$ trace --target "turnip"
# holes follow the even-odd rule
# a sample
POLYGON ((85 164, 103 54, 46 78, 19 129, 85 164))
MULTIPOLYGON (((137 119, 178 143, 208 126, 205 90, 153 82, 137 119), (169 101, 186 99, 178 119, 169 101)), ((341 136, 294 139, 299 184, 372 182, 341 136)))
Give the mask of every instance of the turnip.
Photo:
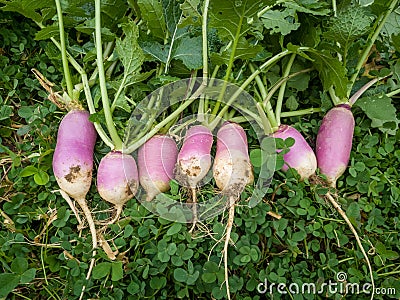
POLYGON ((177 161, 178 151, 177 146, 173 138, 165 135, 155 135, 139 148, 138 155, 138 167, 140 184, 143 187, 147 194, 146 199, 148 201, 152 200, 157 194, 168 191, 170 188, 169 181, 174 178, 174 169, 177 161))
MULTIPOLYGON (((317 166, 317 161, 314 152, 301 133, 291 126, 287 125, 280 125, 277 131, 272 134, 273 137, 282 139, 293 138, 295 142, 288 152, 283 155, 283 158, 285 162, 284 166, 282 168, 283 171, 287 171, 290 167, 296 169, 302 179, 308 178, 315 173, 317 166)), ((282 150, 278 150, 279 153, 282 150)))
POLYGON ((223 126, 218 130, 217 137, 217 148, 213 168, 213 176, 216 182, 216 185, 221 189, 224 194, 230 194, 235 192, 232 188, 236 187, 239 196, 245 186, 254 180, 247 147, 247 138, 243 129, 240 125, 235 123, 225 122, 223 126))
POLYGON ((252 168, 248 152, 247 137, 242 127, 235 123, 226 122, 218 131, 217 136, 217 146, 213 169, 213 174, 216 184, 221 191, 222 195, 226 196, 228 200, 228 205, 229 210, 227 226, 226 227, 225 240, 223 252, 225 275, 225 281, 228 299, 230 298, 228 275, 228 248, 234 219, 235 203, 240 196, 246 185, 252 183, 254 179, 252 168))
POLYGON ((65 115, 60 124, 57 136, 57 142, 53 158, 52 166, 55 177, 60 188, 77 201, 83 212, 88 222, 92 237, 93 248, 97 248, 97 239, 95 227, 91 213, 87 205, 85 197, 90 188, 92 179, 93 157, 94 147, 97 135, 94 126, 89 120, 89 112, 81 110, 72 110, 65 115))
MULTIPOLYGON (((308 178, 315 173, 317 166, 317 160, 314 152, 301 133, 293 127, 285 124, 281 124, 281 117, 286 116, 298 116, 319 111, 313 108, 296 111, 292 111, 285 113, 281 112, 285 91, 286 84, 289 79, 310 70, 310 68, 290 75, 290 70, 296 56, 296 54, 292 54, 286 66, 282 79, 275 84, 267 93, 267 91, 261 79, 258 75, 255 78, 264 102, 257 102, 257 107, 260 118, 259 122, 263 125, 265 134, 272 137, 284 139, 293 138, 295 142, 288 152, 282 155, 285 163, 280 170, 286 172, 290 168, 296 169, 302 181, 308 178), (276 105, 275 112, 270 101, 274 94, 279 88, 279 93, 276 105)), ((283 150, 277 149, 277 154, 283 150)), ((251 70, 255 69, 252 65, 251 70)))
MULTIPOLYGON (((325 175, 328 183, 331 187, 335 188, 337 179, 345 172, 350 158, 355 122, 351 107, 365 91, 378 81, 378 79, 373 79, 362 87, 346 102, 338 102, 337 98, 332 92, 332 101, 336 106, 327 112, 323 119, 317 135, 316 146, 316 152, 318 165, 321 174, 325 175)), ((343 209, 340 206, 335 198, 328 192, 326 197, 331 203, 345 221, 354 235, 357 243, 366 261, 369 271, 373 291, 375 286, 372 267, 367 254, 364 249, 359 236, 356 230, 343 209)), ((374 294, 372 292, 371 300, 374 294)))
POLYGON ((190 127, 186 133, 183 143, 178 155, 175 171, 176 179, 182 184, 192 188, 196 188, 197 184, 205 177, 211 166, 211 154, 210 154, 213 141, 213 137, 211 132, 207 127, 200 125, 197 125, 190 127))
POLYGON ((114 223, 119 217, 122 211, 124 204, 136 194, 138 187, 138 173, 136 163, 134 159, 131 155, 123 153, 119 151, 111 151, 102 158, 99 165, 97 173, 97 188, 101 197, 108 202, 114 204, 116 211, 116 215, 108 224, 114 223))
MULTIPOLYGON (((52 166, 55 177, 60 188, 69 195, 74 198, 81 208, 87 220, 91 234, 93 251, 91 262, 87 276, 88 279, 94 265, 97 245, 97 236, 94 222, 85 198, 90 188, 92 179, 93 157, 93 153, 97 135, 93 124, 89 120, 89 112, 81 110, 72 110, 65 115, 60 124, 57 136, 57 142, 53 158, 52 166)), ((85 284, 82 288, 81 298, 85 288, 85 284)))
POLYGON ((196 187, 207 174, 211 166, 211 149, 213 141, 213 137, 210 129, 202 125, 197 125, 190 127, 186 133, 182 146, 178 154, 176 166, 174 171, 176 180, 181 184, 189 188, 192 194, 193 210, 193 225, 190 231, 191 233, 194 229, 197 221, 197 202, 196 187))
POLYGON ((330 109, 323 119, 317 135, 316 144, 316 153, 318 164, 321 174, 325 175, 329 184, 335 188, 337 179, 343 174, 347 167, 349 161, 352 144, 353 135, 355 123, 354 118, 349 105, 340 105, 330 109))

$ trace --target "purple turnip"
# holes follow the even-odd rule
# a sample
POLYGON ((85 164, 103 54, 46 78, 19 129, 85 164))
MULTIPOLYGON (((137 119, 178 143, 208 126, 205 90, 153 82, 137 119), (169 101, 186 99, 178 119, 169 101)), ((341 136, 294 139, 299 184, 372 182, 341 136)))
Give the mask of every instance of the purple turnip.
POLYGON ((125 154, 119 151, 111 151, 101 159, 97 173, 97 188, 100 195, 104 200, 114 205, 116 209, 116 215, 108 224, 114 223, 119 217, 122 211, 124 204, 136 194, 138 187, 138 175, 137 166, 135 160, 131 155, 125 154))
MULTIPOLYGON (((287 171, 290 167, 295 169, 299 174, 302 180, 308 178, 315 173, 317 166, 317 162, 316 157, 314 152, 310 146, 299 131, 297 131, 294 127, 287 125, 280 125, 277 131, 276 131, 271 135, 276 138, 280 138, 284 140, 290 137, 296 140, 294 144, 287 153, 282 156, 285 162, 282 168, 283 171, 287 171)), ((279 153, 282 150, 278 150, 279 153)))
POLYGON ((229 211, 223 252, 225 276, 225 282, 227 291, 228 299, 230 299, 228 271, 228 248, 233 224, 234 220, 235 204, 243 191, 246 185, 252 183, 254 179, 252 168, 248 152, 247 138, 245 132, 241 126, 235 123, 225 122, 222 127, 218 130, 217 137, 217 145, 216 154, 213 167, 213 174, 216 184, 221 191, 227 198, 229 211))
POLYGON ((176 143, 173 138, 165 135, 155 135, 144 144, 141 147, 138 152, 138 167, 140 184, 143 187, 147 194, 146 199, 148 201, 152 200, 157 194, 168 191, 170 188, 169 181, 174 178, 174 168, 177 161, 178 151, 176 143))
POLYGON ((70 196, 75 199, 81 208, 88 222, 92 237, 93 248, 97 248, 97 237, 93 219, 85 198, 90 188, 92 179, 93 157, 94 147, 97 135, 93 124, 89 120, 89 112, 82 110, 72 110, 65 115, 60 124, 57 136, 57 142, 53 158, 52 166, 55 177, 60 188, 70 196))
POLYGON ((316 142, 316 153, 318 165, 320 172, 326 176, 329 184, 335 188, 337 179, 343 174, 347 167, 349 161, 352 145, 352 141, 355 123, 354 118, 349 105, 344 104, 332 108, 324 117, 318 132, 316 142))

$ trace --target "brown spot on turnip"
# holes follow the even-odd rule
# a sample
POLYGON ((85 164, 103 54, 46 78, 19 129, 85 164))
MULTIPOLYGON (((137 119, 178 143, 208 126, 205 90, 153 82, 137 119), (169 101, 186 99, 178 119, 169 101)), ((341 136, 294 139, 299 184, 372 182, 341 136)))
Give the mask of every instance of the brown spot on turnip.
MULTIPOLYGON (((71 183, 78 177, 81 169, 81 166, 79 165, 71 167, 70 168, 70 172, 66 175, 64 176, 67 181, 71 183)), ((89 175, 90 177, 90 174, 89 175)))
POLYGON ((192 171, 191 173, 189 169, 186 171, 187 175, 192 176, 198 176, 201 172, 201 167, 199 166, 192 166, 192 171))

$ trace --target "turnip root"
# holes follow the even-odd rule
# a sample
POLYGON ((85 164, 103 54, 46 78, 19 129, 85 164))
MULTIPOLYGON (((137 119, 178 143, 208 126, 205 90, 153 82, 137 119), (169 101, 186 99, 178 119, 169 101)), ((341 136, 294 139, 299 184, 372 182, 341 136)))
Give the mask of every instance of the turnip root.
POLYGON ((65 115, 60 124, 57 136, 57 141, 52 164, 54 174, 58 184, 61 189, 77 201, 83 212, 88 222, 92 237, 93 248, 97 248, 97 237, 94 222, 90 211, 87 205, 85 197, 89 190, 91 185, 93 162, 93 155, 94 147, 97 135, 93 124, 89 120, 89 112, 81 110, 72 110, 65 115))
POLYGON ((114 204, 116 211, 116 215, 108 224, 114 223, 119 217, 122 211, 124 204, 136 194, 138 187, 138 173, 136 163, 134 159, 131 155, 125 154, 119 151, 111 151, 102 158, 99 165, 97 175, 97 188, 100 195, 107 202, 114 204))
MULTIPOLYGON (((325 175, 330 186, 335 187, 337 179, 343 174, 347 167, 350 157, 353 135, 355 124, 354 118, 349 105, 345 104, 341 104, 333 108, 325 115, 323 119, 317 135, 316 146, 316 153, 318 165, 321 173, 325 175)), ((366 261, 369 271, 373 291, 375 286, 373 275, 372 267, 367 254, 364 249, 359 236, 356 230, 347 216, 340 206, 331 194, 327 193, 326 197, 332 204, 346 222, 354 235, 357 243, 366 261)), ((353 99, 350 103, 355 102, 353 99)), ((371 299, 374 297, 371 294, 371 299)))
POLYGON ((213 137, 211 132, 207 127, 200 125, 194 125, 186 133, 180 152, 178 154, 177 163, 174 171, 176 180, 181 184, 187 187, 191 190, 192 196, 193 224, 190 233, 194 230, 197 220, 197 202, 196 187, 199 183, 207 174, 211 166, 211 154, 210 154, 213 141, 213 137))
POLYGON ((149 201, 159 194, 168 191, 170 188, 169 181, 174 178, 174 168, 177 161, 178 151, 176 143, 172 138, 165 135, 155 135, 144 144, 138 151, 138 162, 139 180, 141 185, 147 193, 146 200, 149 201))
POLYGON ((246 185, 252 183, 254 179, 252 168, 248 152, 247 137, 242 127, 235 123, 230 123, 226 122, 219 130, 217 134, 217 145, 216 154, 213 167, 213 174, 216 184, 223 194, 227 197, 229 210, 223 253, 225 274, 225 281, 228 299, 230 299, 229 279, 228 270, 228 248, 234 219, 235 203, 240 196, 246 185))
POLYGON ((354 118, 349 105, 344 104, 333 108, 325 115, 323 119, 317 135, 316 144, 316 154, 318 165, 320 172, 326 176, 329 184, 335 188, 337 179, 343 174, 347 167, 349 161, 352 145, 352 141, 355 123, 354 118))
MULTIPOLYGON (((58 184, 62 191, 74 198, 81 208, 87 220, 92 238, 92 244, 93 250, 92 257, 86 279, 89 278, 94 265, 97 245, 97 236, 95 224, 85 198, 91 186, 93 162, 93 153, 97 135, 93 124, 89 120, 89 112, 81 110, 72 110, 65 115, 60 124, 57 136, 57 141, 52 164, 54 174, 58 184)), ((81 299, 85 289, 85 284, 82 288, 81 299)))
MULTIPOLYGON (((315 173, 317 166, 317 161, 315 153, 299 131, 292 127, 288 125, 280 125, 277 131, 272 134, 273 137, 282 139, 293 138, 295 141, 294 145, 290 148, 289 152, 283 155, 283 158, 285 162, 284 166, 282 167, 282 171, 287 171, 290 167, 295 169, 299 174, 302 180, 308 178, 315 173)), ((281 150, 278 150, 279 153, 281 150)))

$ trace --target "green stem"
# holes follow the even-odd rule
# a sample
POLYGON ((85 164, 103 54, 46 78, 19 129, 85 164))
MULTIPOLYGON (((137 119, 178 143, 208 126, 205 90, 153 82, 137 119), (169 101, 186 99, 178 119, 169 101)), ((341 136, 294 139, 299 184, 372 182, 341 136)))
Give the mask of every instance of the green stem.
MULTIPOLYGON (((191 97, 184 101, 184 103, 180 106, 171 114, 159 123, 150 131, 144 136, 132 144, 128 145, 125 149, 123 149, 124 153, 130 153, 134 151, 142 145, 162 128, 175 118, 187 108, 196 99, 201 95, 206 86, 202 84, 191 97)), ((100 0, 95 0, 98 1, 100 0)))
POLYGON ((219 96, 212 112, 212 117, 212 122, 219 119, 225 113, 223 113, 216 118, 213 117, 213 116, 217 116, 217 114, 221 105, 221 102, 224 96, 232 70, 236 51, 238 43, 240 36, 240 30, 242 26, 243 20, 243 15, 242 15, 237 26, 237 29, 235 37, 233 42, 232 49, 226 72, 224 77, 224 81, 219 96))
POLYGON ((284 0, 279 0, 277 1, 273 4, 274 5, 268 6, 266 7, 257 13, 257 16, 260 17, 266 12, 273 8, 273 7, 282 4, 280 3, 288 2, 284 0))
POLYGON ((65 41, 65 35, 63 21, 62 10, 60 2, 60 0, 55 0, 56 4, 58 20, 59 26, 61 49, 62 62, 63 66, 65 81, 66 81, 68 94, 71 99, 74 100, 73 89, 73 85, 71 77, 68 63, 66 46, 65 41))
POLYGON ((260 124, 262 124, 262 122, 258 115, 259 114, 257 114, 242 106, 238 104, 234 105, 241 111, 246 114, 251 118, 260 124))
MULTIPOLYGON (((150 98, 147 104, 147 108, 143 114, 142 115, 139 122, 140 123, 146 119, 150 119, 148 117, 149 113, 148 113, 152 108, 154 104, 156 97, 158 97, 159 96, 153 93, 150 98)), ((137 125, 132 133, 133 136, 135 136, 140 133, 139 132, 139 131, 143 132, 142 127, 138 126, 137 125)), ((161 92, 162 94, 162 91, 161 92)))
POLYGON ((336 0, 332 0, 332 8, 334 12, 334 17, 337 17, 337 5, 336 0))
MULTIPOLYGON (((92 114, 96 113, 93 100, 91 94, 90 88, 86 73, 82 73, 81 75, 83 86, 84 91, 90 113, 92 114)), ((106 145, 112 149, 114 148, 114 145, 112 141, 105 132, 104 130, 98 122, 94 122, 94 125, 97 132, 106 145)))
POLYGON ((204 113, 205 109, 205 98, 206 97, 202 96, 199 101, 199 103, 197 113, 197 121, 201 123, 203 123, 205 121, 205 117, 204 113))
POLYGON ((336 106, 342 102, 336 95, 335 91, 334 90, 333 86, 331 86, 328 91, 330 95, 332 101, 334 105, 335 106, 336 106))
MULTIPOLYGON (((216 65, 211 76, 208 86, 212 87, 214 83, 217 76, 217 74, 220 68, 220 65, 216 65)), ((211 107, 209 105, 209 100, 206 96, 205 98, 205 102, 204 106, 205 112, 211 111, 211 107)), ((210 122, 210 116, 208 113, 205 117, 205 120, 204 124, 209 124, 210 122)))
POLYGON ((267 95, 262 99, 264 99, 263 102, 264 106, 267 106, 274 93, 276 92, 283 83, 288 81, 292 78, 302 74, 310 71, 314 69, 312 68, 308 68, 291 74, 286 77, 282 78, 277 82, 274 85, 270 90, 267 95))
POLYGON ((387 97, 392 97, 400 93, 400 88, 398 89, 397 89, 393 91, 386 94, 387 97))
MULTIPOLYGON (((258 75, 255 77, 256 83, 260 92, 262 100, 263 99, 265 99, 268 93, 267 94, 267 90, 260 76, 258 75)), ((249 65, 251 72, 255 72, 256 69, 255 68, 253 64, 251 64, 249 65)))
POLYGON ((95 41, 97 56, 97 65, 99 73, 99 79, 103 108, 106 121, 107 128, 116 150, 122 150, 123 143, 118 134, 115 126, 113 120, 108 97, 105 76, 103 61, 102 47, 101 34, 101 0, 95 0, 95 41))
POLYGON ((203 80, 205 80, 204 84, 207 84, 208 74, 208 49, 207 28, 207 24, 208 14, 209 4, 210 0, 204 0, 204 5, 202 17, 202 51, 203 57, 202 55, 203 61, 203 80))
POLYGON ((281 115, 282 118, 287 117, 292 117, 304 115, 320 112, 322 111, 321 108, 307 108, 309 109, 295 110, 297 111, 282 112, 281 115))
POLYGON ((377 274, 379 278, 380 277, 383 277, 391 275, 400 274, 400 270, 396 271, 392 271, 390 272, 377 274))
MULTIPOLYGON (((279 92, 276 107, 275 111, 275 115, 278 126, 281 124, 280 119, 284 95, 286 88, 287 81, 284 81, 281 86, 279 92)), ((290 71, 295 59, 296 55, 296 53, 293 53, 290 58, 288 62, 285 70, 283 76, 284 78, 289 76, 290 71)))
POLYGON ((387 19, 394 9, 396 8, 398 0, 393 0, 390 5, 388 9, 384 12, 384 15, 379 17, 374 25, 379 24, 376 28, 376 29, 373 33, 373 34, 368 37, 365 49, 364 49, 355 69, 355 71, 350 80, 350 84, 348 88, 348 98, 350 94, 359 73, 364 63, 368 56, 373 45, 375 41, 379 35, 387 19))
MULTIPOLYGON (((209 126, 210 129, 212 130, 217 126, 219 121, 221 117, 229 107, 249 84, 254 80, 256 76, 269 67, 278 61, 283 57, 293 52, 289 51, 290 50, 285 50, 280 53, 277 54, 271 58, 263 64, 249 76, 246 80, 236 92, 232 96, 226 104, 220 111, 216 119, 211 122, 209 126)), ((308 47, 299 47, 299 50, 303 50, 308 49, 308 47)))
MULTIPOLYGON (((65 53, 67 58, 69 62, 80 75, 81 75, 83 87, 89 110, 90 113, 92 114, 96 113, 94 106, 93 101, 91 94, 89 82, 87 78, 87 74, 75 59, 66 51, 65 53)), ((100 137, 108 147, 113 148, 114 146, 111 140, 107 135, 101 126, 98 122, 94 122, 94 125, 100 137)), ((56 39, 52 37, 51 40, 56 47, 61 51, 61 45, 56 39)), ((42 29, 46 27, 40 23, 36 22, 36 24, 42 29)))
POLYGON ((263 126, 262 126, 264 130, 264 134, 267 135, 271 134, 272 132, 272 130, 270 122, 265 113, 262 107, 261 108, 261 104, 257 102, 256 105, 256 107, 258 111, 261 121, 263 126))
POLYGON ((230 121, 236 123, 244 123, 248 122, 248 119, 244 118, 246 117, 240 116, 236 116, 238 117, 234 117, 229 120, 230 121))
MULTIPOLYGON (((202 48, 203 70, 203 84, 206 85, 208 84, 208 50, 207 27, 208 14, 209 4, 210 0, 205 0, 204 3, 202 18, 202 48)), ((201 97, 199 104, 197 115, 197 120, 201 123, 205 121, 205 98, 201 97)))
MULTIPOLYGON (((269 121, 269 125, 273 127, 273 128, 278 127, 271 103, 270 102, 265 100, 264 103, 263 107, 265 107, 265 110, 269 121)), ((258 74, 255 78, 257 84, 261 94, 262 98, 263 99, 267 99, 268 95, 264 85, 259 75, 258 74)), ((254 68, 251 64, 250 69, 253 73, 255 70, 254 68)))
MULTIPOLYGON (((135 129, 131 135, 132 136, 134 137, 133 141, 135 141, 139 139, 145 135, 148 130, 152 127, 155 120, 157 116, 160 111, 160 107, 162 100, 164 92, 164 88, 162 86, 159 93, 155 95, 153 94, 147 106, 147 109, 143 115, 142 114, 141 121, 142 121, 147 119, 146 123, 144 127, 136 126, 135 129), (150 114, 148 113, 150 110, 150 114)), ((163 129, 166 129, 164 125, 163 129)))
POLYGON ((170 133, 174 135, 177 135, 183 128, 187 127, 191 124, 197 121, 195 120, 197 119, 192 118, 188 120, 187 120, 184 122, 171 128, 170 133))

